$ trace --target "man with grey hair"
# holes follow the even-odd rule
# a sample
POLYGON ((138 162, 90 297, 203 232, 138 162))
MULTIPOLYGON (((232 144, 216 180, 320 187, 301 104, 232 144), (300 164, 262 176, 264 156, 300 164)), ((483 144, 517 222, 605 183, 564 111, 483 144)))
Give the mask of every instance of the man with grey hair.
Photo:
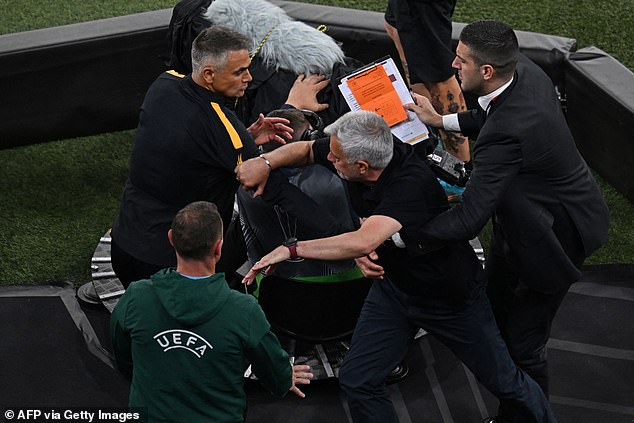
POLYGON ((499 398, 508 401, 529 422, 556 422, 549 404, 538 385, 514 364, 501 337, 485 293, 485 280, 482 269, 468 241, 449 243, 431 251, 422 251, 416 240, 417 233, 425 223, 449 208, 446 195, 426 163, 416 155, 411 146, 392 139, 388 126, 380 116, 366 110, 347 113, 325 130, 331 139, 291 144, 244 163, 236 169, 238 177, 245 188, 255 189, 255 196, 263 193, 270 169, 316 163, 326 166, 347 181, 354 210, 364 220, 358 230, 327 238, 287 243, 261 258, 245 277, 244 283, 251 283, 258 271, 269 271, 271 265, 299 257, 327 260, 355 258, 362 271, 369 267, 381 268, 381 274, 374 280, 353 334, 352 343, 339 373, 340 383, 347 396, 354 422, 398 422, 397 416, 386 391, 385 378, 401 362, 418 328, 422 327, 434 335, 462 360, 482 384, 499 398))
MULTIPOLYGON (((165 235, 176 212, 188 203, 201 200, 210 201, 217 205, 226 228, 231 227, 234 199, 238 185, 232 171, 242 160, 257 156, 256 145, 273 140, 284 143, 284 136, 290 139, 292 130, 285 125, 286 119, 261 117, 247 129, 232 111, 225 106, 230 99, 243 96, 252 77, 249 72, 251 43, 247 37, 233 30, 219 26, 214 26, 201 32, 193 42, 192 51, 193 72, 187 76, 169 70, 160 75, 149 89, 143 103, 130 164, 130 170, 121 201, 120 211, 112 230, 112 261, 115 272, 125 287, 133 281, 146 278, 159 270, 176 264, 176 257, 165 235)), ((297 99, 311 99, 324 85, 320 83, 299 85, 300 93, 290 90, 288 103, 299 108, 307 105, 297 103, 297 99)), ((224 271, 232 270, 234 266, 221 262, 218 267, 224 271)), ((239 266, 244 260, 244 255, 233 253, 238 256, 239 266)), ((227 247, 235 248, 236 242, 226 242, 227 247)), ((223 253, 225 259, 231 255, 226 247, 223 253)))

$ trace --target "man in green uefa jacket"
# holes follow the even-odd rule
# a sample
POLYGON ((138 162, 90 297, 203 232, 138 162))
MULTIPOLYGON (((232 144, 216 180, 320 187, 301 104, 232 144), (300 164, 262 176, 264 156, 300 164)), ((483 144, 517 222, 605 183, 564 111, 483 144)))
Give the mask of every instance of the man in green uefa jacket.
POLYGON ((132 283, 112 313, 111 330, 116 362, 119 369, 132 374, 129 406, 147 408, 148 420, 152 422, 183 421, 244 422, 246 403, 243 378, 245 358, 249 361, 259 380, 273 393, 281 396, 290 390, 303 397, 296 384, 309 384, 312 375, 308 366, 291 366, 288 356, 273 333, 261 309, 253 297, 229 289, 222 273, 214 273, 222 246, 222 221, 214 204, 200 201, 189 204, 178 212, 167 235, 176 252, 178 267, 161 270, 148 279, 132 283))

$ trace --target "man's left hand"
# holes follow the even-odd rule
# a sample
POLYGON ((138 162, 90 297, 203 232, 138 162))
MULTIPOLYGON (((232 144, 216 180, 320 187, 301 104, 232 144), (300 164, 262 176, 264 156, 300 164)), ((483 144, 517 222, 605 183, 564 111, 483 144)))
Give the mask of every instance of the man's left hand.
POLYGON ((292 387, 288 390, 294 393, 301 398, 305 398, 305 394, 295 385, 301 384, 303 385, 310 384, 310 380, 315 376, 310 372, 310 366, 306 365, 293 365, 292 380, 292 387))
POLYGON ((363 257, 355 258, 355 262, 357 266, 362 273, 365 278, 372 279, 383 279, 384 271, 383 267, 373 261, 378 260, 378 256, 376 252, 372 251, 371 253, 363 257))
POLYGON ((324 110, 330 106, 326 103, 319 103, 317 99, 317 94, 326 87, 329 83, 325 76, 313 74, 307 76, 300 74, 296 79, 289 92, 288 97, 285 103, 299 109, 303 109, 318 112, 324 110))
POLYGON ((265 144, 271 141, 275 141, 285 145, 286 140, 291 140, 292 138, 293 129, 288 126, 289 122, 287 119, 276 117, 266 117, 262 114, 260 114, 257 121, 252 124, 247 130, 254 138, 256 145, 260 145, 265 144))

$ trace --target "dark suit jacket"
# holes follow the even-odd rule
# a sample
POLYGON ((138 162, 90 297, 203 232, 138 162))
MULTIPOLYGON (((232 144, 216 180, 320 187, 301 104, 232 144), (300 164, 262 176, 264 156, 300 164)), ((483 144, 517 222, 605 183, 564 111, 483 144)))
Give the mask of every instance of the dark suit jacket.
POLYGON ((517 66, 513 82, 491 105, 488 116, 480 109, 458 114, 458 118, 462 131, 469 136, 478 135, 473 154, 473 171, 463 196, 463 203, 437 217, 423 228, 421 239, 427 241, 470 239, 478 234, 490 216, 494 216, 495 239, 504 243, 505 253, 523 282, 533 288, 543 292, 553 292, 578 279, 580 262, 603 244, 607 237, 609 215, 601 194, 585 162, 579 154, 562 112, 551 81, 537 65, 522 57, 517 66), (582 252, 581 260, 568 257, 561 243, 582 243, 577 249, 582 252), (556 232, 552 227, 569 229, 556 232))

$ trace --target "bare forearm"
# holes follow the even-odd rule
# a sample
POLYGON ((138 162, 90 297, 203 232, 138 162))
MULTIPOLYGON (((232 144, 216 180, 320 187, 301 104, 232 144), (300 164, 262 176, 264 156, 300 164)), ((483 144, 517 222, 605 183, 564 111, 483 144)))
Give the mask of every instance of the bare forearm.
POLYGON ((370 240, 366 240, 356 232, 351 232, 331 237, 305 241, 299 241, 297 245, 297 253, 300 257, 321 260, 339 260, 355 258, 367 255, 378 246, 370 240))
POLYGON ((263 154, 263 155, 269 162, 272 169, 275 169, 288 166, 296 167, 310 164, 313 162, 312 153, 312 141, 306 141, 304 142, 296 142, 288 144, 270 152, 263 154))
MULTIPOLYGON (((295 247, 297 256, 305 258, 320 260, 338 260, 354 258, 365 256, 373 252, 379 245, 402 227, 400 223, 394 219, 386 216, 372 216, 365 220, 360 229, 332 237, 298 242, 295 247)), ((243 279, 243 283, 251 284, 258 272, 271 266, 291 258, 291 250, 285 246, 280 246, 261 258, 252 268, 243 279)))

